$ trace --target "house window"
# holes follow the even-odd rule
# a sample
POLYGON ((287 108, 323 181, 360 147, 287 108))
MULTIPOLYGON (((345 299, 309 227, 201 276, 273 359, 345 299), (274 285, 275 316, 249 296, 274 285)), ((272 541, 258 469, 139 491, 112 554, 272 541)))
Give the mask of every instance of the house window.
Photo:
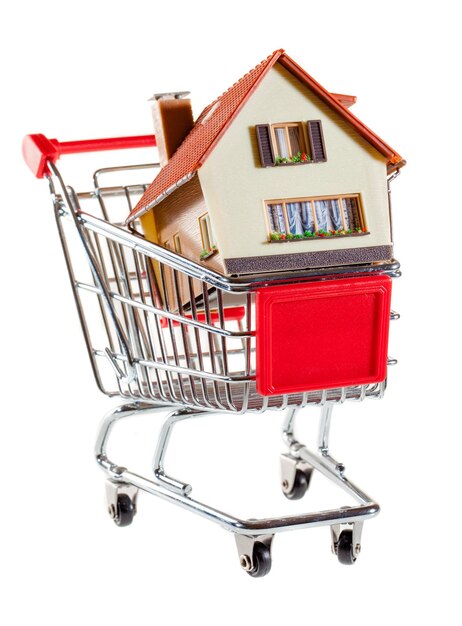
POLYGON ((174 250, 176 253, 181 254, 182 250, 181 249, 181 241, 178 233, 175 233, 173 236, 173 240, 174 250))
POLYGON ((216 247, 214 235, 212 229, 209 215, 205 214, 199 218, 199 223, 203 249, 199 258, 203 259, 215 253, 217 249, 216 247))
POLYGON ((322 162, 327 160, 321 120, 312 120, 307 122, 288 122, 273 124, 259 124, 255 128, 261 163, 263 167, 316 162, 322 162))
POLYGON ((287 200, 273 200, 265 202, 269 228, 269 236, 271 241, 279 241, 320 237, 357 235, 367 233, 359 196, 357 193, 332 197, 298 198, 287 200))
POLYGON ((306 154, 303 128, 301 123, 287 123, 283 124, 276 124, 271 126, 273 135, 273 144, 275 148, 276 157, 276 161, 284 159, 292 159, 298 155, 306 154))

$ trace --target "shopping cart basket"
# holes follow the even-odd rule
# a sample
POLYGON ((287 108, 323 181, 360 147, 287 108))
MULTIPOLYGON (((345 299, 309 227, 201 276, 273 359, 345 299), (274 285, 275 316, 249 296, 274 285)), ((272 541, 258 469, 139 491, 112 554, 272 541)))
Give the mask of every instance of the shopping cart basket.
MULTIPOLYGON (((271 566, 271 545, 275 532, 327 524, 331 530, 332 548, 341 563, 352 564, 360 551, 363 522, 379 513, 379 506, 345 476, 345 467, 330 455, 329 434, 333 405, 383 396, 387 381, 314 389, 264 395, 258 392, 258 368, 261 364, 256 357, 259 316, 255 306, 257 298, 275 288, 297 288, 301 284, 324 284, 333 279, 355 281, 399 276, 399 263, 393 262, 235 278, 225 277, 170 250, 145 240, 135 227, 127 228, 122 222, 147 187, 158 163, 98 169, 93 176, 93 190, 78 192, 66 185, 55 163, 63 153, 155 146, 154 136, 61 143, 39 135, 29 135, 24 142, 24 158, 36 176, 48 180, 60 236, 90 360, 98 388, 109 397, 121 397, 126 403, 110 411, 101 424, 95 448, 96 460, 107 476, 108 510, 118 526, 130 525, 136 512, 138 489, 175 503, 225 527, 235 535, 241 567, 254 577, 266 576, 271 566), (299 499, 305 494, 315 469, 355 498, 357 505, 311 513, 271 518, 242 520, 191 498, 191 486, 168 475, 163 464, 172 429, 177 422, 209 413, 259 413, 269 410, 284 411, 283 437, 288 449, 281 457, 282 489, 287 499, 299 499), (157 442, 151 477, 143 477, 109 459, 106 451, 113 427, 125 417, 169 410, 157 442), (299 410, 312 405, 321 408, 317 452, 312 452, 295 438, 294 425, 299 410), (123 176, 124 184, 106 183, 114 175, 123 176), (138 176, 137 182, 126 182, 138 176)), ((387 318, 398 319, 398 315, 387 310, 387 318)))

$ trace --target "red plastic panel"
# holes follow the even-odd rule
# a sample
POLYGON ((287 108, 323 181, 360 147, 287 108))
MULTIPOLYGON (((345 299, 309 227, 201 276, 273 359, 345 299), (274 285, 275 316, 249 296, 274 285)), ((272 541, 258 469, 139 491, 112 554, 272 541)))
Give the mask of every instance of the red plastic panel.
POLYGON ((264 396, 325 389, 384 381, 386 374, 391 291, 391 280, 388 276, 368 277, 338 279, 288 286, 274 287, 258 291, 256 301, 257 344, 257 361, 256 380, 258 393, 264 396))

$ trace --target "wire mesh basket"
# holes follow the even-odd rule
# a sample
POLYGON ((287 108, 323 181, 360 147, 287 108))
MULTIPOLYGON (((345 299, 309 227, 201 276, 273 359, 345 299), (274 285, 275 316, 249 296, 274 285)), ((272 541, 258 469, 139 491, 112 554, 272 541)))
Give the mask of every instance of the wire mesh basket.
POLYGON ((170 250, 145 240, 137 230, 124 228, 122 221, 113 221, 112 215, 126 216, 144 191, 148 181, 134 184, 104 184, 108 176, 138 174, 143 181, 156 165, 125 166, 100 169, 93 175, 94 189, 81 193, 65 186, 56 165, 51 164, 52 175, 49 179, 60 233, 90 357, 98 386, 105 394, 134 400, 151 401, 215 411, 239 413, 306 406, 382 397, 386 382, 263 397, 256 390, 256 346, 255 293, 269 286, 297 284, 301 281, 323 280, 344 275, 385 274, 393 276, 399 274, 398 263, 380 264, 343 268, 240 278, 227 278, 170 250))

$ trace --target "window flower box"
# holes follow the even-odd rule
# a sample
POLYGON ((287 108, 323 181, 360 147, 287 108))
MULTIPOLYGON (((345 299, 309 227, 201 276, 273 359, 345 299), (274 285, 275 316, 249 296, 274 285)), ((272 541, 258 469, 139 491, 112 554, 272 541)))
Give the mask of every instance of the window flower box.
POLYGON ((201 261, 205 261, 218 252, 218 250, 216 246, 215 245, 211 247, 212 248, 202 250, 202 251, 200 255, 200 259, 201 261))
POLYGON ((275 231, 271 233, 269 243, 282 243, 298 241, 304 241, 318 239, 327 239, 337 237, 361 236, 371 234, 364 228, 358 228, 356 229, 340 229, 335 231, 333 230, 328 231, 322 230, 316 231, 312 233, 311 231, 306 231, 303 235, 299 234, 285 233, 275 231))
POLYGON ((297 154, 291 157, 287 157, 275 156, 275 166, 284 165, 290 165, 308 163, 312 162, 311 157, 304 152, 299 151, 297 154))

